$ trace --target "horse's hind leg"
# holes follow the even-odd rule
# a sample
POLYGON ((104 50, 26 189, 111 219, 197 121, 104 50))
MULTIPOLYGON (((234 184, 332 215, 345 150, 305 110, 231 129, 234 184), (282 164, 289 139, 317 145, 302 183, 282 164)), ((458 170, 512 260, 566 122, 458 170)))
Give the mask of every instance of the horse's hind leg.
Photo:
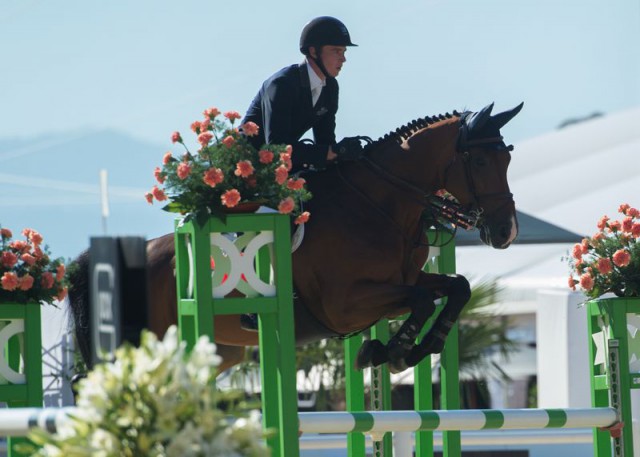
POLYGON ((422 360, 427 354, 440 353, 444 349, 445 341, 451 329, 457 320, 464 307, 469 300, 471 295, 470 285, 467 279, 463 276, 459 275, 453 276, 446 276, 449 280, 446 288, 447 302, 443 309, 432 326, 419 344, 414 347, 411 352, 405 359, 407 366, 414 366, 422 360))
POLYGON ((424 287, 417 286, 412 288, 404 305, 411 310, 410 316, 405 320, 400 328, 385 346, 380 340, 369 340, 364 342, 358 354, 356 361, 356 368, 360 369, 371 366, 378 366, 388 361, 393 372, 398 372, 404 370, 401 366, 404 359, 413 349, 415 341, 428 318, 432 315, 435 309, 434 294, 424 287))

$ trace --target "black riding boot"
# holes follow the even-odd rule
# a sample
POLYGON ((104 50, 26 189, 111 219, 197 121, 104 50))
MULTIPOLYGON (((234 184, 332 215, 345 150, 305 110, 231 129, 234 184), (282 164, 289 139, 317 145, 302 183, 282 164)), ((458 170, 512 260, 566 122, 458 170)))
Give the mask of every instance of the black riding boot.
POLYGON ((240 324, 242 329, 249 331, 258 331, 259 326, 258 323, 258 317, 256 313, 252 313, 250 314, 242 314, 240 317, 240 324))

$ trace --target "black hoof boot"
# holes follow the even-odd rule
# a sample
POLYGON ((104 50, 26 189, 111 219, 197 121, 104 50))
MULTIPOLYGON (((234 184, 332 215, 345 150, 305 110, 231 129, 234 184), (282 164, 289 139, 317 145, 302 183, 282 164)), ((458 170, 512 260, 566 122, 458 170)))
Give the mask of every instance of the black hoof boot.
POLYGON ((367 367, 378 366, 388 361, 387 347, 378 340, 365 340, 363 343, 359 351, 354 365, 355 369, 360 370, 367 367))
POLYGON ((259 327, 258 322, 258 318, 257 314, 242 314, 240 317, 240 325, 242 329, 249 331, 257 332, 259 327))

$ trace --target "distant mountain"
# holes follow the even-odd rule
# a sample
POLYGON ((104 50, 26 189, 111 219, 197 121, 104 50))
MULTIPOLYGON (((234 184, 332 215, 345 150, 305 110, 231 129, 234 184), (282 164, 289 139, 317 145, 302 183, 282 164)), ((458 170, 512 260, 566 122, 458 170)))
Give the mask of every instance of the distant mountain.
POLYGON ((155 236, 172 231, 173 216, 146 202, 143 195, 154 184, 153 169, 161 163, 162 155, 171 147, 144 142, 117 131, 79 131, 27 139, 0 139, 0 225, 18 231, 25 227, 32 227, 42 233, 54 256, 72 257, 88 246, 89 237, 103 234, 99 188, 99 171, 105 168, 108 172, 110 211, 107 226, 109 234, 155 236))

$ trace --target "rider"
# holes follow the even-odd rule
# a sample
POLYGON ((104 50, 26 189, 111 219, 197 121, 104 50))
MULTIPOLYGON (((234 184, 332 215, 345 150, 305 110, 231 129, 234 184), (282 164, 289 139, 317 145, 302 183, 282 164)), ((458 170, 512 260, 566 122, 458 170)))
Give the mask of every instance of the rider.
MULTIPOLYGON (((346 61, 345 54, 348 46, 358 46, 352 42, 346 26, 335 17, 321 16, 312 20, 304 26, 300 38, 299 51, 306 56, 301 64, 291 65, 280 70, 266 80, 249 106, 243 123, 251 121, 259 125, 259 134, 248 138, 255 148, 260 148, 265 144, 290 144, 292 148, 292 172, 322 170, 335 161, 357 160, 362 156, 363 150, 360 139, 347 137, 336 144, 335 127, 335 116, 338 109, 339 88, 336 79, 346 61), (313 129, 314 143, 299 140, 309 129, 313 129)), ((257 330, 257 315, 244 313, 241 317, 241 326, 248 330, 257 330)))
POLYGON ((351 42, 349 32, 342 22, 333 17, 323 16, 311 20, 302 30, 299 49, 306 57, 302 63, 283 68, 267 79, 251 103, 243 122, 251 121, 259 125, 259 134, 249 138, 254 147, 260 148, 265 144, 292 144, 292 172, 308 170, 323 170, 330 163, 336 160, 357 160, 363 153, 360 139, 346 138, 336 144, 335 131, 335 117, 338 107, 339 88, 336 79, 346 61, 345 54, 347 46, 358 46, 351 42), (309 129, 313 129, 315 143, 300 141, 302 137, 309 129))

